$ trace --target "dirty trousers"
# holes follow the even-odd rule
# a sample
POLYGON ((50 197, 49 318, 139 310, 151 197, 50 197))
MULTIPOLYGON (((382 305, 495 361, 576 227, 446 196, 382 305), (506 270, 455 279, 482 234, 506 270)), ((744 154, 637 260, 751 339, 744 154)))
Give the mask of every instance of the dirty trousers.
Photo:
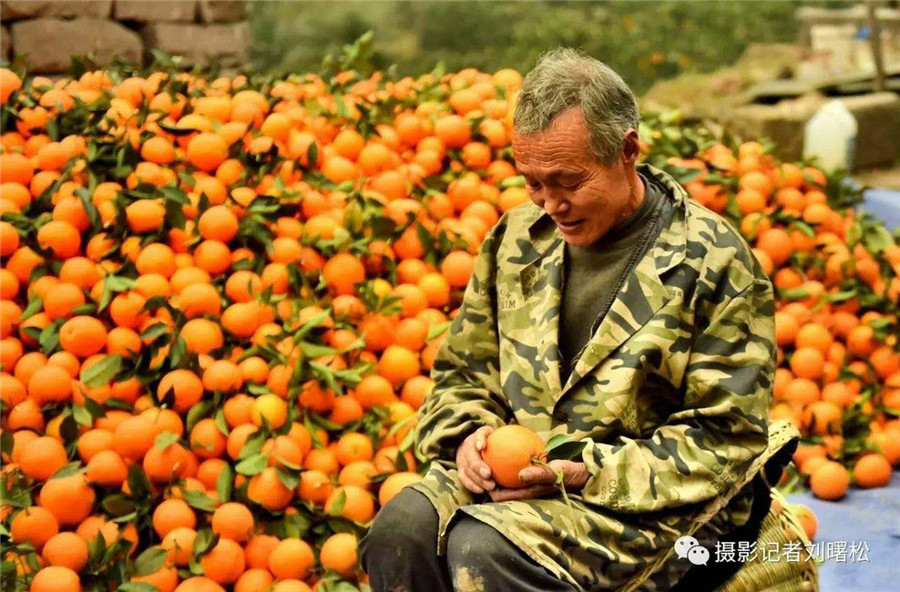
POLYGON ((430 501, 419 492, 406 487, 381 509, 368 533, 360 542, 360 556, 363 567, 369 575, 372 592, 575 592, 575 588, 559 579, 531 559, 495 529, 465 514, 453 523, 449 532, 446 556, 437 556, 438 516, 430 501))

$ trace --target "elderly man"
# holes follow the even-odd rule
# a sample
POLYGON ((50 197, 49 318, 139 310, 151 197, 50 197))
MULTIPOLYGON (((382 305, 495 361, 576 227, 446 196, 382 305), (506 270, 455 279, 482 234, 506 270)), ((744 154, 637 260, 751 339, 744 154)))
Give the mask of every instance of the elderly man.
MULTIPOLYGON (((666 173, 639 163, 638 107, 626 83, 605 65, 573 50, 558 50, 545 55, 526 78, 515 110, 513 152, 533 202, 506 213, 484 240, 462 304, 433 366, 435 386, 419 413, 417 442, 419 454, 434 461, 423 481, 404 490, 382 509, 360 547, 374 592, 635 590, 710 590, 739 578, 741 563, 715 562, 715 543, 755 543, 767 534, 786 545, 782 504, 772 504, 768 484, 778 479, 796 444, 796 431, 787 424, 769 425, 767 414, 775 364, 773 287, 741 236, 720 217, 689 200, 684 190, 666 173), (564 502, 549 470, 536 466, 521 470, 522 489, 499 488, 480 453, 491 430, 513 422, 528 427, 546 440, 559 433, 587 443, 579 459, 550 463, 562 474, 572 508, 564 502), (713 555, 706 564, 676 549, 676 539, 704 547, 713 555)), ((815 564, 797 562, 764 589, 810 589, 815 586, 815 564)))

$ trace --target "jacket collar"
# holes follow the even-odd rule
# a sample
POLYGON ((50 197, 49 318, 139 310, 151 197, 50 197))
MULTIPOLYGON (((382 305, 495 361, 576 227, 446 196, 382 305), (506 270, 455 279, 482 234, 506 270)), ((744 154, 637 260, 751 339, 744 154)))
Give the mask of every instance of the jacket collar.
MULTIPOLYGON (((683 188, 668 174, 647 164, 638 165, 638 171, 661 185, 675 206, 675 213, 669 225, 663 228, 653 244, 639 261, 617 295, 605 317, 582 352, 565 385, 560 384, 558 355, 546 360, 548 367, 547 385, 555 401, 559 400, 583 377, 589 374, 617 348, 640 329, 673 296, 665 284, 666 273, 684 260, 686 253, 686 239, 688 219, 688 196, 683 188)), ((536 307, 545 312, 542 318, 537 318, 533 327, 542 343, 552 340, 553 345, 559 342, 559 317, 565 241, 549 215, 535 206, 525 219, 531 244, 519 260, 508 262, 520 266, 518 274, 523 297, 536 303, 536 307), (551 275, 549 282, 538 281, 544 274, 551 275)))

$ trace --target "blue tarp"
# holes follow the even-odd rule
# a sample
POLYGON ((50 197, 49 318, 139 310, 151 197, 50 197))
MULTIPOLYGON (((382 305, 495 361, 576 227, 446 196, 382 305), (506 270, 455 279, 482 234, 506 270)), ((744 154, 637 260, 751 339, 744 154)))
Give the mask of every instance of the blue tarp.
MULTIPOLYGON (((820 567, 820 592, 847 592, 851 591, 884 592, 900 590, 900 478, 895 471, 891 484, 885 488, 866 490, 852 488, 844 499, 838 502, 829 502, 817 499, 808 492, 794 494, 788 497, 791 502, 804 504, 812 509, 819 522, 816 551, 827 557, 820 567), (869 550, 863 554, 868 561, 840 561, 846 556, 840 550, 846 542, 847 549, 853 544, 869 550)), ((865 190, 861 210, 884 222, 887 229, 893 231, 900 228, 900 191, 874 188, 865 190)), ((856 553, 853 558, 858 560, 862 554, 856 553)))
POLYGON ((821 592, 886 592, 900 590, 900 477, 896 471, 888 487, 868 490, 851 488, 846 497, 838 502, 830 502, 817 499, 807 492, 788 495, 788 501, 806 505, 816 514, 818 521, 818 532, 813 542, 818 543, 817 553, 827 557, 819 566, 821 592), (853 559, 867 558, 868 561, 839 561, 845 557, 849 559, 852 555, 839 551, 845 542, 849 551, 851 543, 856 543, 861 550, 864 541, 869 551, 854 554, 853 559))
POLYGON ((867 189, 863 194, 864 200, 860 208, 863 211, 884 222, 887 229, 892 232, 897 229, 900 229, 900 191, 883 189, 867 189))

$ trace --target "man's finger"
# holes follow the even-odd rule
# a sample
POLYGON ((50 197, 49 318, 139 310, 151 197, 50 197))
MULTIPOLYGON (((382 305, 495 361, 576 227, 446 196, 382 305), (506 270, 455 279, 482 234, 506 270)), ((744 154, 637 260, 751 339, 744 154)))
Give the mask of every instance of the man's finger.
POLYGON ((463 486, 472 493, 479 494, 483 493, 483 489, 474 483, 467 477, 463 471, 459 471, 459 479, 463 486))
POLYGON ((495 485, 492 480, 484 478, 482 473, 478 472, 478 466, 468 465, 465 468, 466 476, 474 483, 486 490, 492 490, 495 485))
POLYGON ((526 467, 519 472, 519 479, 524 483, 529 485, 544 484, 551 484, 555 483, 556 477, 553 472, 542 466, 534 466, 530 467, 526 467))
POLYGON ((475 448, 479 453, 485 449, 486 443, 487 438, 493 430, 493 428, 489 426, 484 426, 478 429, 475 433, 475 448))
POLYGON ((491 471, 489 466, 484 461, 479 451, 469 449, 464 452, 464 456, 467 466, 471 467, 480 477, 482 479, 491 479, 491 471))

